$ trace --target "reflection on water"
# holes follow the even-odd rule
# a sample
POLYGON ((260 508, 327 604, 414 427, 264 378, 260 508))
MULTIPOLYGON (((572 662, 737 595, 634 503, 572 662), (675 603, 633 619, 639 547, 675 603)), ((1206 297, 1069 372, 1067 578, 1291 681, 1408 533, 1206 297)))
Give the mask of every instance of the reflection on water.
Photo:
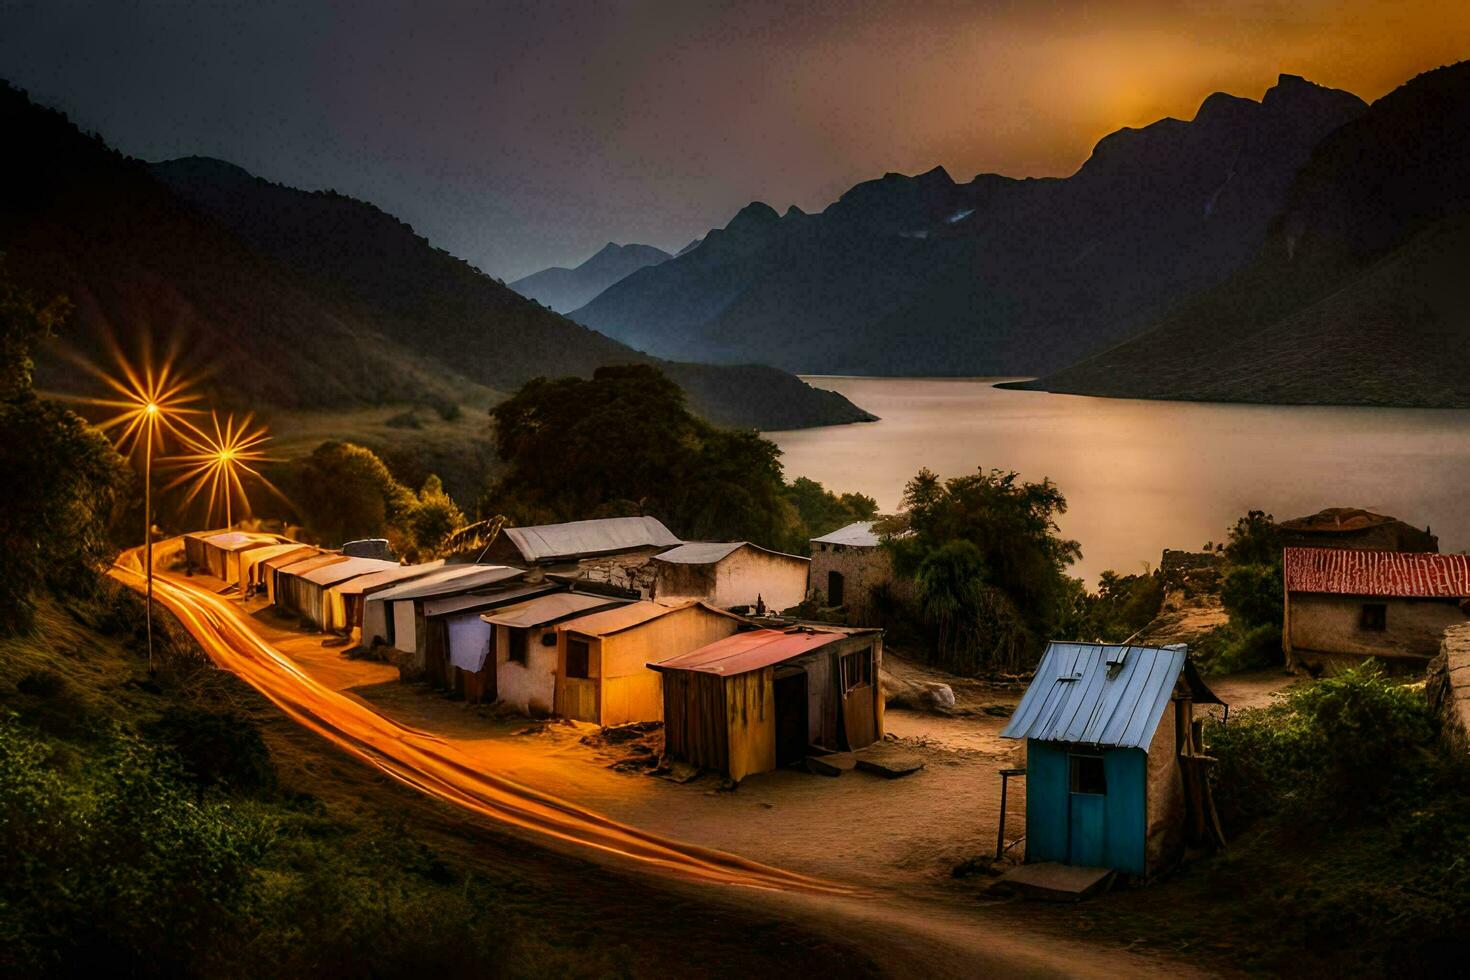
POLYGON ((874 496, 885 511, 897 508, 905 482, 925 464, 942 475, 957 475, 979 466, 1018 470, 1028 480, 1050 476, 1070 501, 1061 529, 1081 542, 1084 558, 1076 570, 1090 581, 1107 567, 1129 572, 1156 565, 1164 547, 1197 549, 1208 540, 1220 540, 1236 516, 1251 508, 1263 508, 1281 518, 1311 513, 1329 506, 1360 506, 1433 528, 1446 552, 1470 548, 1470 411, 1221 405, 1103 399, 995 389, 994 380, 904 379, 812 377, 813 385, 838 391, 882 419, 876 423, 768 433, 783 449, 787 478, 805 475, 837 491, 860 491, 874 496))

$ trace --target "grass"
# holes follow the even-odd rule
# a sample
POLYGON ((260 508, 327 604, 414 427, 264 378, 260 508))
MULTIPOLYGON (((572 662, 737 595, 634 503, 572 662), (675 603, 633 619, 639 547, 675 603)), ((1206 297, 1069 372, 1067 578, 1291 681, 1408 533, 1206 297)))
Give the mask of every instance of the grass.
POLYGON ((35 636, 0 641, 0 831, 10 854, 29 855, 0 869, 0 972, 71 973, 96 970, 241 976, 273 975, 626 976, 679 973, 875 972, 867 959, 773 918, 614 872, 489 829, 350 760, 286 720, 248 686, 202 661, 188 639, 166 622, 160 633, 160 670, 150 677, 142 656, 140 605, 131 594, 108 589, 96 597, 43 601, 35 636))

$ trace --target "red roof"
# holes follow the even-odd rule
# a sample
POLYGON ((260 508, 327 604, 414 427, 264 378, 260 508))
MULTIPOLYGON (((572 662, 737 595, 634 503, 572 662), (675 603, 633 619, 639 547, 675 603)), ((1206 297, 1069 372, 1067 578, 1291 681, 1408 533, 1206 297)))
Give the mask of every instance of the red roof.
POLYGON ((1286 548, 1283 560, 1285 588, 1289 592, 1412 598, 1470 598, 1470 556, 1458 554, 1371 551, 1348 549, 1286 548))
POLYGON ((849 634, 807 631, 787 632, 769 628, 739 633, 662 662, 648 664, 658 670, 689 670, 725 676, 732 676, 758 670, 802 655, 834 642, 845 639, 849 634))

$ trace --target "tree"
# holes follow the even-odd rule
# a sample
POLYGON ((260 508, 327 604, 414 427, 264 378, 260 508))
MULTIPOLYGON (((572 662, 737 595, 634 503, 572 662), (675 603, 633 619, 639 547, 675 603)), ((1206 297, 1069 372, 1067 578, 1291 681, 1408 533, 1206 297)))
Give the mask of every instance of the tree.
POLYGON ((381 459, 364 447, 349 442, 327 441, 318 446, 298 469, 294 496, 307 527, 327 542, 339 544, 354 539, 386 536, 390 527, 405 518, 418 505, 414 494, 395 479, 381 459))
POLYGON ((446 540, 467 522, 460 509, 444 490, 442 483, 436 475, 430 474, 418 495, 416 502, 404 517, 405 529, 418 558, 424 560, 440 557, 446 540))
POLYGON ((1074 615, 1077 588, 1065 571, 1081 554, 1078 543, 1059 537, 1055 517, 1066 511, 1065 497, 1051 481, 1025 482, 1016 473, 992 470, 944 480, 925 468, 906 487, 902 522, 912 534, 888 539, 898 572, 914 577, 920 606, 940 662, 959 670, 1019 669, 1038 657, 1042 642, 1074 615))
POLYGON ((35 343, 49 335, 65 316, 68 306, 63 298, 38 307, 30 295, 14 285, 0 268, 0 410, 0 471, 6 482, 5 506, 0 507, 0 538, 8 550, 0 566, 0 632, 11 633, 30 628, 34 593, 46 583, 72 588, 83 585, 116 555, 108 527, 130 478, 124 463, 101 433, 55 402, 38 398, 33 390, 31 352, 35 343))
POLYGON ((877 514, 877 502, 871 497, 857 493, 844 493, 839 495, 827 490, 819 483, 806 477, 799 477, 786 488, 786 496, 796 509, 799 520, 810 536, 819 536, 855 522, 874 518, 877 514))
POLYGON ((783 481, 779 448, 754 432, 713 427, 687 410, 682 390, 652 365, 600 367, 591 378, 534 379, 492 410, 497 454, 508 468, 480 501, 481 513, 501 513, 522 524, 646 514, 657 517, 683 538, 749 540, 767 547, 805 550, 806 530, 783 481))

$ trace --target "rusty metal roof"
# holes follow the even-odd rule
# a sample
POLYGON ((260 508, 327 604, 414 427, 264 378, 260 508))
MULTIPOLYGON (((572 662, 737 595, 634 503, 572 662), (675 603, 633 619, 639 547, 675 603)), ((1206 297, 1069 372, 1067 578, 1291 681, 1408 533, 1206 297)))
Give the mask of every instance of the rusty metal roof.
POLYGON ((1085 744, 1093 746, 1147 749, 1187 661, 1187 650, 1182 644, 1163 648, 1054 641, 1050 643, 1021 701, 1002 733, 1002 737, 1085 744))
POLYGON ((1286 548, 1283 557, 1284 582, 1288 592, 1401 598, 1470 598, 1470 555, 1417 552, 1390 552, 1349 549, 1286 548))
POLYGON ((604 554, 646 547, 672 547, 682 543, 659 521, 651 516, 598 519, 529 527, 506 527, 501 531, 527 561, 538 562, 588 555, 604 554))
POLYGON ((801 656, 825 646, 848 638, 850 634, 810 630, 789 631, 766 629, 759 629, 739 633, 659 663, 648 663, 650 667, 659 670, 686 670, 725 676, 733 676, 757 670, 801 656))

